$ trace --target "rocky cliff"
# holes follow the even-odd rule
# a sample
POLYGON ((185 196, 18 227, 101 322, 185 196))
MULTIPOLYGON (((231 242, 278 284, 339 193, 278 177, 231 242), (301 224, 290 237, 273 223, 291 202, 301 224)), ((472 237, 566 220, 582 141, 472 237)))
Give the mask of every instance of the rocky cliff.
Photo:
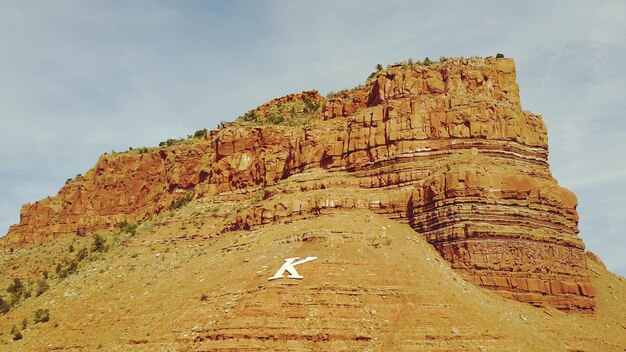
POLYGON ((85 234, 118 226, 123 222, 142 222, 176 207, 186 200, 201 199, 214 205, 217 210, 208 215, 221 220, 217 233, 254 229, 266 224, 288 222, 338 210, 369 209, 409 225, 435 247, 448 262, 469 281, 510 298, 540 306, 552 306, 566 310, 593 312, 595 291, 590 282, 578 229, 577 200, 573 193, 559 186, 549 171, 547 131, 541 117, 521 109, 514 63, 512 59, 479 59, 454 59, 430 65, 394 65, 373 75, 364 85, 325 98, 312 91, 278 98, 250 111, 235 122, 196 138, 168 146, 104 155, 88 173, 67 183, 57 195, 22 207, 20 223, 11 227, 1 245, 13 248, 49 241, 65 233, 85 234), (219 211, 227 205, 239 204, 233 212, 219 211))

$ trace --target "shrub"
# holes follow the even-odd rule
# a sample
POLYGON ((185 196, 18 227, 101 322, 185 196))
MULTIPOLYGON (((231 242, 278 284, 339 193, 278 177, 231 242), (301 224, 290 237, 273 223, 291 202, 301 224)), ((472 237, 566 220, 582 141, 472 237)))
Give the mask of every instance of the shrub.
POLYGON ((159 143, 159 146, 162 147, 168 147, 173 145, 177 143, 178 141, 175 139, 168 139, 165 141, 163 141, 159 143))
POLYGON ((205 138, 208 133, 208 131, 205 127, 204 129, 198 130, 194 133, 193 137, 196 138, 205 138))
POLYGON ((202 294, 200 298, 200 301, 204 301, 203 302, 208 300, 208 296, 206 294, 202 294))
POLYGON ((74 260, 69 263, 69 265, 64 269, 65 275, 65 277, 75 273, 77 272, 77 262, 74 260))
POLYGON ((128 221, 124 221, 120 223, 120 230, 124 233, 134 236, 136 234, 136 230, 138 226, 138 224, 129 222, 128 221))
POLYGON ((56 268, 56 272, 59 278, 63 279, 72 274, 76 273, 78 270, 78 261, 75 257, 75 259, 71 261, 66 265, 61 263, 57 264, 56 268))
POLYGON ((181 208, 192 200, 194 195, 193 192, 191 192, 186 194, 182 197, 174 201, 170 204, 169 209, 171 211, 181 208))
POLYGON ((49 310, 47 309, 37 309, 34 313, 34 322, 37 323, 44 323, 49 321, 49 310))
POLYGON ((383 70, 383 66, 381 64, 377 64, 376 67, 376 71, 379 72, 383 70))
POLYGON ((250 122, 258 121, 257 120, 256 110, 250 110, 243 115, 239 117, 238 118, 239 121, 250 122))
POLYGON ((12 337, 12 339, 15 341, 22 339, 23 337, 22 335, 15 325, 14 324, 11 331, 12 337))
POLYGON ((280 115, 275 115, 268 118, 267 121, 270 124, 279 124, 285 121, 284 117, 280 115))
POLYGON ((21 295, 24 291, 25 289, 20 279, 15 277, 13 283, 8 286, 6 290, 8 292, 12 294, 14 294, 21 295))
POLYGON ((93 236, 93 240, 92 251, 103 252, 105 251, 105 245, 106 241, 105 240, 102 236, 98 234, 94 234, 93 236))
POLYGON ((22 321, 21 327, 22 325, 22 330, 26 329, 28 325, 28 322, 26 318, 25 317, 22 321))
POLYGON ((427 57, 423 60, 422 64, 423 63, 424 64, 422 65, 429 66, 434 63, 427 57))
POLYGON ((504 55, 501 53, 497 53, 496 57, 497 59, 500 58, 504 58, 504 55))
POLYGON ((37 282, 37 286, 35 292, 36 296, 40 296, 41 295, 49 289, 49 285, 45 279, 41 279, 37 282))
MULTIPOLYGON (((304 112, 312 113, 316 111, 317 111, 320 106, 320 103, 306 96, 303 99, 305 106, 304 112)), ((295 115, 295 110, 293 112, 295 115)), ((294 109, 293 106, 292 109, 294 109)))

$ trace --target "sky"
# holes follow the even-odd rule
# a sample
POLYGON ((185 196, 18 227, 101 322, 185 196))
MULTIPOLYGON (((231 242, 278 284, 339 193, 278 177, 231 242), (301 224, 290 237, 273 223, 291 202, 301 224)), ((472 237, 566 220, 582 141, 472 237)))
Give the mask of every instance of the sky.
POLYGON ((600 256, 609 269, 626 277, 626 81, 626 2, 622 1, 276 1, 57 1, 0 0, 0 237, 6 233, 10 225, 18 222, 21 204, 57 194, 66 179, 89 170, 103 152, 122 151, 131 147, 156 146, 162 140, 184 136, 202 128, 215 128, 220 121, 229 121, 269 99, 314 88, 323 94, 361 84, 378 63, 385 65, 410 58, 506 55, 516 61, 523 108, 543 116, 549 132, 551 170, 561 185, 574 191, 579 198, 580 234, 589 249, 600 256))

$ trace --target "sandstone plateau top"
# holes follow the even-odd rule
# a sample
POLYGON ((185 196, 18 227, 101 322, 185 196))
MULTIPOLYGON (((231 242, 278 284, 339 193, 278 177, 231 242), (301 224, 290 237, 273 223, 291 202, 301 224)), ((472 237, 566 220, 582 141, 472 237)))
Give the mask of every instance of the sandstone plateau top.
MULTIPOLYGON (((71 274, 85 282, 109 282, 111 287, 92 291, 58 277, 57 291, 44 293, 56 299, 44 301, 67 320, 77 308, 61 295, 73 286, 78 306, 87 304, 87 297, 99 297, 131 311, 128 322, 117 321, 122 337, 113 341, 117 348, 144 350, 160 347, 172 350, 316 348, 320 349, 537 350, 574 346, 569 350, 592 350, 599 339, 606 350, 623 348, 624 308, 625 288, 624 280, 607 272, 598 258, 587 252, 578 234, 577 196, 557 183, 549 170, 547 130, 540 115, 522 110, 513 59, 488 57, 399 64, 375 71, 363 85, 324 97, 312 90, 273 99, 213 131, 200 130, 188 139, 164 141, 160 146, 103 155, 92 169, 65 184, 56 196, 23 206, 19 221, 0 242, 5 249, 4 266, 25 279, 37 279, 54 264, 64 269, 76 255, 58 253, 69 241, 85 247, 93 234, 101 234, 113 249, 91 261, 79 260, 71 274), (195 293, 199 269, 209 274, 202 314, 212 317, 185 333, 165 324, 123 333, 123 326, 150 320, 155 313, 121 303, 123 293, 150 305, 178 291, 195 293), (284 258, 317 255, 320 265, 310 263, 306 281, 268 280, 284 258), (146 273, 170 272, 194 282, 193 288, 167 274, 147 277, 127 271, 136 258, 146 273), (201 248, 206 267, 187 255, 192 248, 201 248), (89 270, 118 276, 118 280, 92 277, 89 270), (152 282, 136 289, 125 283, 127 276, 137 282, 152 282), (148 261, 156 247, 167 261, 148 261), (494 316, 512 312, 516 317, 495 323, 494 316), (528 318, 541 332, 536 334, 526 327, 528 318), (464 326, 450 330, 447 320, 464 326), (574 320, 582 322, 576 329, 567 330, 574 320), (548 333, 550 323, 558 328, 548 333), (524 331, 521 339, 513 331, 524 331)), ((72 343, 90 349, 93 341, 47 332, 36 336, 68 350, 72 343)), ((198 314, 184 303, 167 304, 188 325, 198 314)), ((96 327, 116 319, 102 309, 88 309, 96 327)), ((84 325, 72 327, 100 340, 107 335, 84 325)), ((27 299, 12 315, 18 315, 31 304, 27 299)), ((11 281, 8 270, 3 282, 11 281)))

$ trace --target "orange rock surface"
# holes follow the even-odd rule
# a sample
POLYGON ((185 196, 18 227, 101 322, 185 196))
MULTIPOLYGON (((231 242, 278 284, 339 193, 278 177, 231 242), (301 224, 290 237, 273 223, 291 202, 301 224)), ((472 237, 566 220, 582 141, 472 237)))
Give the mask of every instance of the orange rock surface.
POLYGON ((172 203, 186 195, 209 200, 218 205, 225 202, 254 202, 233 216, 225 216, 221 233, 314 216, 337 209, 369 209, 410 225, 439 251, 465 279, 512 299, 540 306, 553 306, 563 310, 593 311, 595 291, 590 282, 578 226, 575 194, 559 186, 549 171, 547 133, 541 117, 521 109, 514 62, 510 59, 479 59, 456 59, 432 65, 396 65, 380 72, 363 85, 326 99, 313 91, 290 95, 264 104, 242 119, 202 138, 161 148, 104 155, 88 173, 66 184, 57 195, 22 207, 20 223, 11 227, 1 245, 14 248, 47 241, 66 233, 85 234, 118 226, 123 221, 144 221, 168 210, 172 203))

